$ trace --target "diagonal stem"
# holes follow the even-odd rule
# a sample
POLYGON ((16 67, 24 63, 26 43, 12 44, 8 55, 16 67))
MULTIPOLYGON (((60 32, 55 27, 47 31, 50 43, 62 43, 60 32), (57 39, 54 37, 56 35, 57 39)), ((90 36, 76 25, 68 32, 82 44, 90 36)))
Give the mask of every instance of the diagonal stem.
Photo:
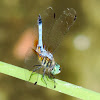
MULTIPOLYGON (((54 82, 51 81, 51 79, 47 79, 47 78, 45 75, 44 77, 48 85, 47 88, 57 91, 62 93, 67 94, 71 96, 86 100, 100 100, 100 93, 97 93, 97 92, 86 89, 80 86, 76 86, 76 85, 60 80, 56 79, 55 78, 56 88, 54 88, 54 82)), ((29 77, 32 72, 26 69, 21 68, 10 64, 5 63, 0 61, 0 72, 5 74, 8 75, 21 79, 25 81, 26 81, 25 75, 25 71, 27 73, 27 77, 29 77)), ((38 80, 38 83, 37 84, 41 86, 46 87, 46 84, 40 79, 42 79, 42 75, 40 74, 39 74, 40 76, 38 80)), ((30 80, 30 82, 34 83, 36 81, 38 74, 34 72, 30 80)))

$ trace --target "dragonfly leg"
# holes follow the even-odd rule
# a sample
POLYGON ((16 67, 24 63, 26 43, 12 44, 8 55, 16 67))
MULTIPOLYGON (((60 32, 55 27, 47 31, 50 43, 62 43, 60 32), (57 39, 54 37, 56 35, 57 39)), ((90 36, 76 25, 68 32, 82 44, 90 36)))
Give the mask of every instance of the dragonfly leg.
POLYGON ((47 84, 44 78, 44 77, 46 70, 45 68, 43 71, 43 79, 46 85, 47 88, 47 84))
POLYGON ((51 78, 50 72, 48 72, 48 77, 51 78))
POLYGON ((51 74, 50 79, 52 77, 54 79, 52 79, 54 83, 54 88, 56 88, 55 79, 54 81, 55 78, 51 73, 50 76, 51 74))
POLYGON ((53 78, 54 84, 54 88, 56 88, 55 80, 53 78))
POLYGON ((45 74, 49 75, 48 76, 54 83, 54 88, 56 88, 56 84, 55 83, 56 83, 54 79, 56 78, 49 72, 45 74))
MULTIPOLYGON (((38 81, 39 74, 38 74, 37 79, 37 81, 33 84, 36 85, 38 81)), ((39 73, 40 70, 38 70, 38 72, 39 73)), ((39 69, 40 69, 40 68, 39 67, 39 69)))
POLYGON ((34 72, 39 69, 43 67, 40 65, 35 65, 32 67, 36 67, 37 66, 39 68, 36 68, 32 71, 34 72), (40 66, 41 67, 39 67, 39 66, 40 66))
MULTIPOLYGON (((33 70, 30 76, 29 80, 29 82, 31 78, 34 71, 35 72, 37 70, 38 70, 43 67, 40 65, 34 65, 33 67, 37 66, 41 66, 33 70)), ((35 83, 36 85, 36 82, 35 83)))

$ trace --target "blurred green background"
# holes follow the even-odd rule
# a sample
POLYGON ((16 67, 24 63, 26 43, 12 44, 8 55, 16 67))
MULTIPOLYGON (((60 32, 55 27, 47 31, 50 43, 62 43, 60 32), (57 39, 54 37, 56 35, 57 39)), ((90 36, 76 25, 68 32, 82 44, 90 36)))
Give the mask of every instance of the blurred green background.
MULTIPOLYGON (((52 7, 60 9, 73 8, 76 10, 77 14, 77 19, 75 23, 71 28, 69 32, 70 35, 66 36, 61 43, 60 47, 54 55, 57 60, 57 61, 61 66, 62 71, 58 76, 57 74, 56 78, 87 88, 93 90, 97 92, 100 92, 100 61, 100 54, 99 56, 100 50, 100 17, 99 19, 100 13, 99 11, 100 7, 100 1, 98 0, 66 0, 14 0, 0 0, 0 60, 8 63, 16 65, 22 67, 24 67, 24 56, 23 51, 20 51, 25 47, 27 47, 28 42, 27 44, 28 33, 32 33, 34 23, 32 22, 37 19, 37 14, 42 11, 44 11, 47 7, 52 6, 52 7)), ((21 80, 5 75, 0 73, 0 100, 52 100, 50 99, 58 100, 62 100, 60 99, 67 100, 80 100, 73 97, 66 95, 38 86, 34 86, 33 84, 25 82, 21 80)))

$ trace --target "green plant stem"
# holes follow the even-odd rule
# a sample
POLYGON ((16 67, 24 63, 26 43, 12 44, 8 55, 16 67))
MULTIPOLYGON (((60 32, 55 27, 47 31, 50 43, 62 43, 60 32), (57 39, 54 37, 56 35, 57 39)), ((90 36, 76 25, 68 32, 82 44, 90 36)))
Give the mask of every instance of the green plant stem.
MULTIPOLYGON (((31 83, 35 83, 37 80, 37 76, 38 78, 37 86, 38 85, 43 86, 48 88, 62 93, 67 94, 71 96, 86 100, 100 100, 100 93, 95 92, 84 88, 80 86, 77 86, 75 85, 61 80, 55 79, 56 84, 56 88, 54 88, 54 83, 53 79, 49 79, 46 75, 44 78, 47 84, 47 86, 45 83, 42 77, 42 75, 34 72, 30 80, 31 83)), ((17 78, 20 79, 27 81, 29 78, 32 72, 33 71, 30 71, 26 69, 22 68, 9 64, 5 63, 0 61, 0 72, 6 74, 17 78)))

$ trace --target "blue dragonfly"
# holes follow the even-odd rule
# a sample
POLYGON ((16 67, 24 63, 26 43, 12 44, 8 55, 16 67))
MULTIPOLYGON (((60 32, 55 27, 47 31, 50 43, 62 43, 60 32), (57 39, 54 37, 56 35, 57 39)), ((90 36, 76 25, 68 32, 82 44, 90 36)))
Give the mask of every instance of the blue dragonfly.
MULTIPOLYGON (((68 32, 70 28, 74 23, 76 19, 76 11, 72 8, 68 8, 61 13, 63 14, 56 13, 52 7, 48 7, 44 13, 40 14, 39 15, 38 20, 38 24, 37 28, 38 32, 36 35, 38 36, 38 40, 37 45, 34 41, 34 44, 36 44, 36 46, 31 49, 31 53, 29 52, 28 52, 25 62, 27 62, 28 66, 27 69, 28 67, 28 69, 33 71, 31 75, 30 76, 29 80, 30 80, 33 73, 33 72, 38 71, 42 68, 43 75, 43 79, 46 85, 47 85, 46 80, 45 82, 44 76, 46 73, 49 77, 53 77, 55 75, 60 73, 61 71, 60 65, 56 63, 54 58, 53 55, 56 49, 59 45, 64 36, 68 32)), ((37 80, 36 82, 33 84, 37 84, 37 80)), ((55 84, 55 81, 54 82, 55 84)), ((54 86, 55 88, 55 85, 54 86)))

